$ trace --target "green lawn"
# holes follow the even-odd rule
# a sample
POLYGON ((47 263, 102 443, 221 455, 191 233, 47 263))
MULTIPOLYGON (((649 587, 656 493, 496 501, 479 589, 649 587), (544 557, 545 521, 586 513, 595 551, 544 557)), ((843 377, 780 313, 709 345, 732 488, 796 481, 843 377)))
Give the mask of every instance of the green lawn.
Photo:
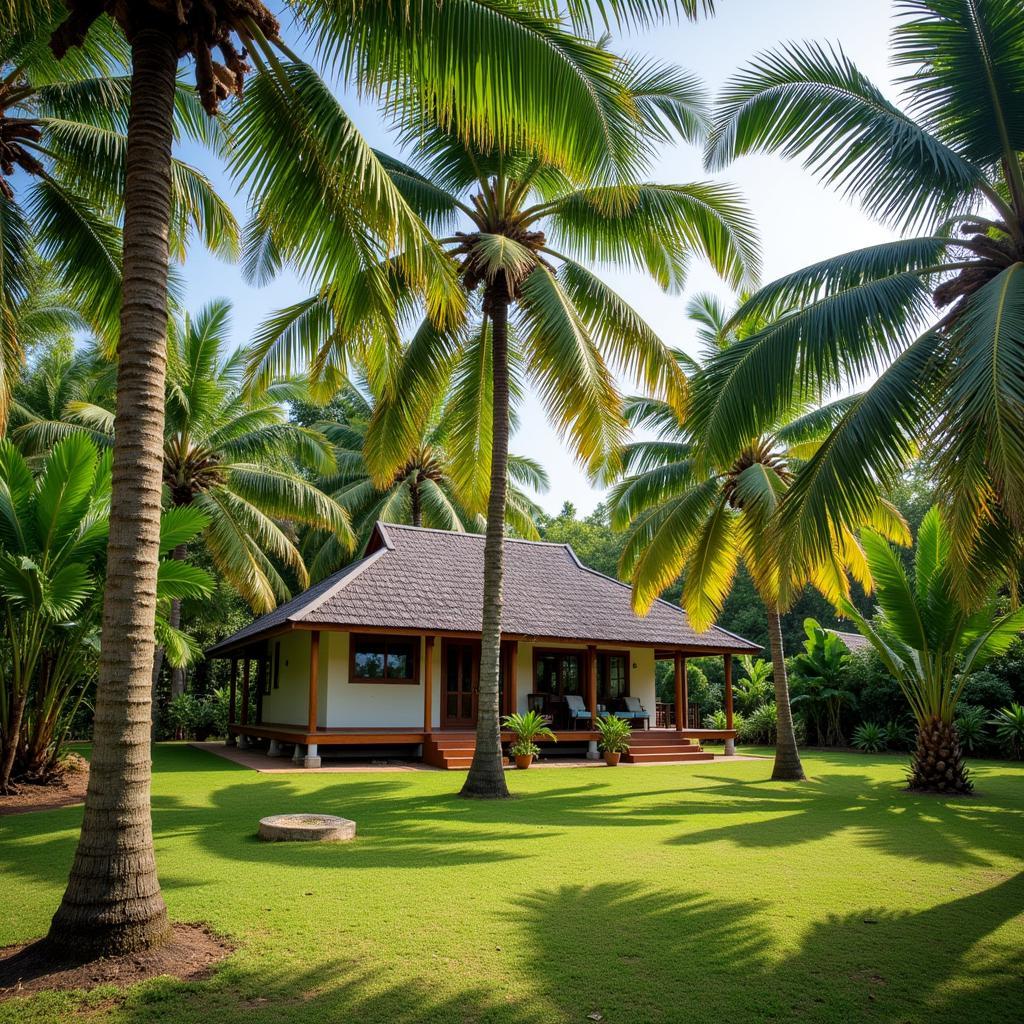
MULTIPOLYGON (((805 760, 813 781, 803 785, 766 783, 770 764, 758 761, 639 768, 546 770, 515 774, 510 783, 520 799, 499 803, 466 802, 454 796, 462 776, 445 773, 259 775, 180 745, 158 749, 154 787, 155 834, 164 892, 174 919, 207 921, 241 945, 211 981, 193 984, 152 981, 115 1000, 108 988, 83 997, 49 995, 0 1005, 0 1021, 108 1020, 262 1024, 408 1022, 583 1022, 596 1010, 611 1024, 657 1021, 955 1021, 959 1024, 1020 1020, 1024 982, 1024 768, 994 763, 976 765, 977 797, 959 802, 901 793, 901 759, 816 753, 805 760), (357 819, 360 837, 351 845, 260 844, 253 836, 259 816, 299 809, 335 813, 357 819)), ((0 945, 32 938, 45 931, 69 865, 80 808, 0 819, 0 945)))

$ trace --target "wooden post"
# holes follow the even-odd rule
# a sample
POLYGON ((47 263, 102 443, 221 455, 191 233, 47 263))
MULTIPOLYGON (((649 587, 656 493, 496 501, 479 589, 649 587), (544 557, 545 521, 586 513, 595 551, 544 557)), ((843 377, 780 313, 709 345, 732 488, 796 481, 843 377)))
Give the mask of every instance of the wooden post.
POLYGON ((732 679, 732 655, 727 653, 724 657, 724 695, 726 722, 726 726, 729 730, 733 729, 733 702, 732 679))
POLYGON ((319 662, 320 630, 313 630, 310 635, 311 639, 309 674, 308 731, 312 733, 317 730, 318 714, 318 684, 319 662))
POLYGON ((597 682, 596 659, 596 645, 587 646, 586 669, 587 699, 588 709, 592 716, 592 725, 596 728, 597 716, 597 682))
POLYGON ((428 733, 432 732, 432 683, 433 653, 435 639, 433 635, 426 635, 424 642, 424 661, 423 674, 424 696, 424 731, 428 733))
POLYGON ((242 702, 240 720, 242 725, 248 725, 250 684, 250 659, 246 656, 243 663, 242 702))
POLYGON ((682 659, 678 651, 674 656, 675 711, 675 728, 677 732, 682 732, 686 724, 685 717, 685 710, 682 659))
POLYGON ((681 664, 682 688, 682 703, 683 727, 689 730, 690 726, 688 711, 689 707, 688 686, 688 669, 687 658, 684 656, 680 656, 681 664))
POLYGON ((237 719, 236 699, 237 695, 237 659, 232 657, 230 667, 229 700, 229 724, 237 724, 237 719))
POLYGON ((513 640, 508 642, 508 669, 506 677, 507 709, 507 714, 513 714, 517 712, 518 699, 517 692, 518 658, 518 641, 513 640))

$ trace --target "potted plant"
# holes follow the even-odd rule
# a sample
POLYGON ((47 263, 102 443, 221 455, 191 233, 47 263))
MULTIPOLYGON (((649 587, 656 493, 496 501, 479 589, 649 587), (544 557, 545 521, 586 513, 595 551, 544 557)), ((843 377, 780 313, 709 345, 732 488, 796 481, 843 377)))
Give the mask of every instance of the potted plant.
POLYGON ((631 729, 629 722, 610 714, 597 718, 596 727, 600 735, 598 746, 603 753, 606 763, 610 766, 618 765, 621 755, 628 752, 631 729))
POLYGON ((510 749, 510 753, 514 757, 517 769, 527 769, 531 766, 533 758, 541 752, 536 742, 539 738, 557 742, 557 738, 549 727, 545 718, 535 710, 531 710, 524 714, 515 713, 505 717, 502 722, 503 728, 514 733, 515 739, 510 749))

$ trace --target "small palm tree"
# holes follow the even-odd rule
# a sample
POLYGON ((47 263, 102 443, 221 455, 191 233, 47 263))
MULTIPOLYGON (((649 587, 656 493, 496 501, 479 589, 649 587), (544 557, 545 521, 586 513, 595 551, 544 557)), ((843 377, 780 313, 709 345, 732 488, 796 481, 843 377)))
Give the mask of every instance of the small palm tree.
MULTIPOLYGON (((466 418, 457 408, 466 393, 456 388, 441 400, 438 413, 432 415, 408 461, 396 471, 391 481, 379 487, 367 465, 365 451, 368 430, 374 414, 375 403, 365 390, 350 384, 343 388, 332 404, 340 410, 335 422, 317 422, 317 426, 333 444, 337 472, 319 480, 319 486, 343 508, 352 522, 358 553, 363 551, 377 519, 460 532, 481 532, 486 525, 482 516, 468 510, 460 495, 461 484, 481 471, 479 463, 489 458, 489 452, 465 443, 465 435, 457 439, 452 435, 463 428, 466 418)), ((542 511, 522 487, 543 493, 548 487, 547 474, 535 460, 510 454, 506 516, 510 528, 519 536, 537 540, 536 518, 542 511)), ((311 529, 302 543, 313 579, 321 579, 336 569, 352 554, 335 534, 311 529)))
POLYGON ((1018 0, 910 0, 897 5, 901 18, 893 33, 893 64, 901 72, 902 106, 895 105, 840 49, 796 43, 755 57, 724 88, 707 152, 709 167, 721 167, 742 154, 773 151, 802 159, 811 172, 905 235, 901 239, 832 257, 781 278, 753 295, 735 315, 734 323, 755 315, 768 325, 721 355, 713 370, 713 385, 691 411, 723 454, 770 422, 789 404, 795 379, 826 387, 877 378, 843 413, 786 498, 782 515, 787 526, 824 554, 835 522, 853 523, 871 507, 878 484, 891 487, 923 450, 951 514, 957 582, 967 600, 983 598, 987 580, 981 563, 1014 564, 1024 515, 1024 412, 1019 367, 1024 358, 1024 160, 1024 25, 1018 0))
POLYGON ((1005 652, 1024 628, 1024 608, 1001 615, 995 588, 990 588, 983 601, 965 611, 954 592, 951 532, 937 506, 928 512, 919 530, 913 572, 908 573, 899 557, 880 535, 866 530, 861 539, 875 584, 878 612, 873 620, 868 620, 847 600, 842 609, 872 645, 906 697, 917 724, 917 746, 910 769, 910 789, 962 794, 972 790, 954 721, 956 707, 969 674, 988 659, 1005 652))
MULTIPOLYGON (((216 300, 193 317, 186 315, 176 325, 169 342, 163 476, 170 507, 193 507, 203 513, 207 524, 199 537, 217 570, 257 614, 268 611, 290 596, 290 588, 278 565, 291 572, 302 589, 309 585, 309 573, 289 524, 303 524, 329 533, 338 549, 350 553, 355 543, 346 511, 306 477, 301 470, 326 473, 336 466, 330 444, 320 432, 287 421, 284 402, 307 395, 301 383, 280 381, 255 396, 242 391, 242 376, 247 354, 240 348, 229 352, 230 304, 216 300)), ((98 402, 70 399, 64 409, 64 419, 110 441, 114 426, 109 392, 98 402)), ((31 420, 20 429, 44 438, 53 431, 31 420)), ((172 697, 184 691, 184 673, 175 668, 171 682, 172 697)), ((171 624, 180 625, 180 601, 172 603, 171 624)), ((182 561, 188 552, 183 544, 172 556, 182 561)))
MULTIPOLYGON (((834 526, 824 557, 814 550, 784 561, 776 513, 800 466, 815 454, 822 441, 855 398, 845 398, 815 409, 798 392, 772 424, 728 449, 680 420, 678 412, 662 400, 633 398, 627 407, 632 424, 653 430, 657 439, 629 444, 623 450, 624 478, 611 490, 612 525, 631 531, 621 556, 620 572, 633 581, 634 607, 641 613, 682 575, 682 603, 698 631, 711 626, 730 591, 741 560, 746 567, 766 608, 778 720, 778 738, 773 779, 804 779, 793 726, 780 615, 808 582, 835 603, 848 593, 848 570, 867 588, 871 582, 858 541, 850 528, 834 526)), ((702 337, 713 352, 743 343, 725 327, 729 320, 710 299, 697 299, 691 310, 703 327, 702 337)), ((909 535, 898 513, 876 495, 870 521, 892 539, 909 543, 909 535)), ((707 385, 703 370, 691 374, 692 392, 698 395, 707 385)))

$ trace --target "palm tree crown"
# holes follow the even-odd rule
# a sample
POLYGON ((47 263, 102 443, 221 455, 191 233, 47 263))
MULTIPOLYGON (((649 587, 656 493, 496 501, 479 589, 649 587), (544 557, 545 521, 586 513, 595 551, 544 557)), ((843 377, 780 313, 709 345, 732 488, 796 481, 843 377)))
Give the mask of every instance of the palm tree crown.
MULTIPOLYGON (((357 540, 357 552, 363 551, 377 519, 461 532, 481 532, 485 526, 485 517, 467 508, 460 495, 461 484, 477 474, 476 458, 489 456, 453 439, 453 425, 462 421, 455 408, 463 393, 452 389, 439 403, 439 409, 425 426, 420 442, 387 484, 378 485, 369 469, 364 452, 369 427, 374 415, 375 401, 367 391, 348 384, 331 404, 340 408, 337 419, 315 424, 334 446, 336 472, 319 480, 320 489, 330 494, 349 515, 357 540), (469 458, 473 464, 459 464, 469 458)), ((509 526, 518 536, 534 539, 538 537, 535 521, 541 510, 522 488, 543 492, 549 484, 545 471, 534 459, 510 455, 508 472, 512 481, 507 498, 506 515, 509 526)), ((313 530, 303 541, 312 579, 322 578, 342 565, 352 554, 335 535, 313 530)))
POLYGON ((903 239, 840 255, 786 276, 756 293, 735 315, 765 317, 767 326, 723 354, 708 372, 708 387, 694 399, 693 414, 724 449, 755 432, 788 404, 796 381, 823 389, 881 374, 844 412, 787 497, 782 518, 822 553, 828 549, 832 522, 853 522, 870 508, 878 484, 889 485, 923 449, 951 511, 960 585, 973 589, 982 555, 1012 561, 1024 515, 1024 227, 1024 23, 1016 0, 907 0, 893 35, 893 62, 902 71, 903 108, 891 103, 840 50, 805 43, 763 54, 731 80, 724 92, 708 148, 708 164, 718 167, 745 153, 771 150, 798 157, 825 182, 856 198, 868 212, 908 233, 903 239), (974 549, 974 572, 965 571, 974 549))

